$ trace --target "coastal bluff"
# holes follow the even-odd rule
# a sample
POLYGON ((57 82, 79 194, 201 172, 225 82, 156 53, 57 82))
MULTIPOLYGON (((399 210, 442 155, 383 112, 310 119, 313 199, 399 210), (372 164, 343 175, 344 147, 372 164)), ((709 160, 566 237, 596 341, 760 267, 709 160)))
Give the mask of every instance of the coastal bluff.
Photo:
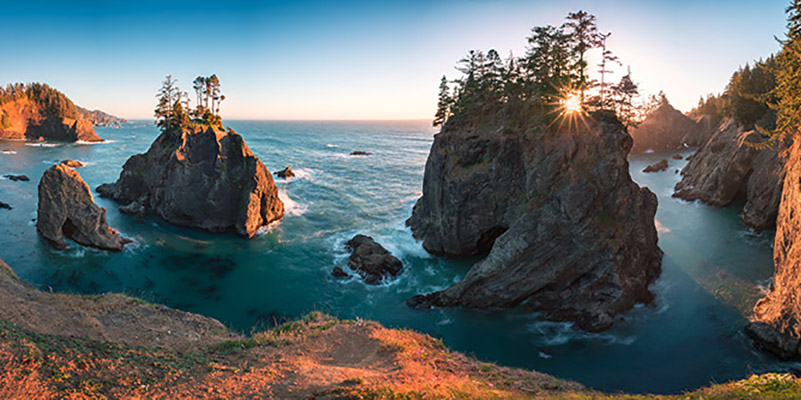
POLYGON ((590 331, 609 329, 617 315, 630 309, 637 303, 650 303, 654 298, 648 287, 660 274, 662 253, 658 246, 654 218, 657 206, 656 196, 646 188, 639 187, 630 177, 627 158, 633 140, 619 122, 598 122, 591 120, 589 129, 571 132, 551 131, 537 125, 513 130, 489 124, 466 126, 448 123, 435 138, 426 164, 422 195, 407 223, 426 250, 435 255, 451 257, 487 256, 471 268, 463 280, 444 290, 411 298, 407 304, 417 308, 459 306, 478 309, 507 308, 521 306, 550 320, 574 322, 576 327, 590 331))
POLYGON ((16 84, 0 89, 0 139, 51 140, 73 142, 77 141, 92 142, 99 142, 104 141, 96 133, 92 122, 62 93, 44 84, 35 83, 26 85, 16 84))
POLYGON ((110 198, 122 204, 121 211, 128 214, 141 215, 152 213, 173 224, 213 232, 233 231, 241 236, 249 238, 253 237, 261 227, 282 218, 284 207, 271 174, 260 160, 250 150, 242 137, 230 128, 226 131, 218 124, 189 124, 169 127, 163 130, 146 153, 132 156, 127 160, 117 182, 99 186, 96 191, 103 197, 110 198))

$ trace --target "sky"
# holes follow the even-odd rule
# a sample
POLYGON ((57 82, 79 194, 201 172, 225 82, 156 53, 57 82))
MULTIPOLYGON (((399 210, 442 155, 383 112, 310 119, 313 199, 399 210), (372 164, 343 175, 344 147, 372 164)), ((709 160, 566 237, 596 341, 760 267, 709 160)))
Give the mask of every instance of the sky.
POLYGON ((471 49, 495 49, 502 55, 523 55, 532 26, 560 25, 569 11, 584 10, 596 16, 599 30, 612 33, 607 45, 631 71, 643 94, 664 91, 674 106, 688 112, 703 94, 722 92, 732 73, 741 65, 777 52, 785 27, 784 9, 790 0, 692 0, 571 0, 551 1, 495 0, 245 1, 225 0, 216 2, 79 0, 67 2, 0 0, 0 33, 3 55, 0 59, 0 84, 15 82, 45 82, 67 94, 76 104, 131 119, 151 119, 157 90, 165 76, 171 73, 188 92, 195 76, 217 73, 226 97, 221 114, 226 119, 338 120, 371 119, 432 119, 440 78, 445 74, 450 80, 459 76, 454 64, 471 49))

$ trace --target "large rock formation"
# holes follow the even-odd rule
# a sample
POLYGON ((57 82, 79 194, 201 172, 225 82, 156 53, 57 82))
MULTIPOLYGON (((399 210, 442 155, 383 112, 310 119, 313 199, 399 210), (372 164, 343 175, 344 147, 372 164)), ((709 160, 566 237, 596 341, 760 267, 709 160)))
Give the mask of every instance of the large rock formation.
POLYGON ((57 164, 46 171, 39 182, 38 195, 37 229, 40 235, 55 247, 61 249, 66 248, 65 236, 82 245, 113 251, 121 251, 124 245, 130 241, 121 237, 118 233, 109 227, 106 220, 106 210, 95 204, 89 187, 75 170, 63 164, 57 164))
POLYGON ((550 132, 536 126, 523 131, 499 126, 463 127, 448 125, 436 136, 426 165, 422 199, 418 201, 408 222, 417 238, 422 239, 424 248, 435 254, 456 257, 489 254, 484 260, 473 266, 462 281, 442 291, 409 299, 410 306, 462 306, 472 308, 505 308, 523 305, 551 320, 573 321, 578 328, 594 331, 609 328, 615 315, 630 309, 637 303, 648 303, 654 299, 648 287, 660 274, 662 252, 658 247, 654 219, 658 199, 646 188, 641 188, 630 178, 627 157, 633 140, 618 123, 592 123, 588 132, 550 132))
POLYGON ((795 140, 789 153, 777 221, 777 228, 774 243, 774 257, 775 271, 769 294, 757 303, 754 310, 755 322, 748 326, 746 331, 762 348, 775 353, 783 358, 801 358, 801 349, 798 344, 801 337, 801 212, 801 140, 795 140))
MULTIPOLYGON (((367 284, 378 284, 385 278, 389 278, 397 276, 401 271, 403 267, 402 262, 379 244, 371 237, 364 235, 357 235, 345 244, 347 250, 351 252, 349 260, 349 267, 360 275, 367 284)), ((341 268, 340 271, 334 270, 334 276, 341 276, 341 268)))
POLYGON ((29 85, 12 85, 4 89, 0 87, 0 139, 26 139, 33 140, 44 139, 73 142, 77 141, 98 142, 103 140, 95 133, 92 123, 84 118, 74 105, 66 96, 44 84, 33 84, 29 85))
POLYGON ((726 119, 721 124, 713 136, 701 147, 682 171, 683 178, 675 187, 674 196, 687 200, 700 200, 713 206, 727 206, 739 198, 747 199, 741 216, 744 223, 756 229, 767 229, 775 224, 782 188, 784 156, 786 145, 783 141, 775 148, 759 150, 747 144, 763 141, 762 135, 753 130, 746 130, 739 126, 731 119, 726 119))
POLYGON ((122 211, 139 214, 150 212, 173 224, 201 229, 214 232, 233 231, 244 237, 253 237, 260 227, 282 218, 284 209, 271 174, 260 160, 250 150, 241 136, 232 130, 224 131, 221 126, 193 125, 189 127, 167 129, 156 139, 146 153, 133 156, 127 160, 117 182, 100 186, 96 190, 104 197, 109 197, 123 204, 122 211))
POLYGON ((630 131, 634 142, 631 152, 633 154, 643 152, 647 150, 661 151, 698 146, 706 142, 714 132, 711 116, 703 116, 693 120, 671 106, 669 102, 664 101, 661 105, 647 115, 645 120, 638 126, 630 131))

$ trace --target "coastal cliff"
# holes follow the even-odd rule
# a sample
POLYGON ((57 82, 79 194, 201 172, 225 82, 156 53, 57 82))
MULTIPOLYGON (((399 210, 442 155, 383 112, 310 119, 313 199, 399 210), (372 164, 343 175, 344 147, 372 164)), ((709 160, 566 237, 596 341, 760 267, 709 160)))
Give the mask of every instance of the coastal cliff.
POLYGON ((489 254, 486 258, 473 266, 462 281, 444 290, 410 299, 409 304, 416 307, 508 308, 522 305, 529 310, 542 312, 547 319, 574 322, 576 327, 592 331, 604 330, 612 325, 615 316, 639 303, 650 303, 654 297, 647 287, 660 275, 662 251, 658 248, 654 219, 657 203, 656 196, 646 188, 641 188, 630 178, 627 159, 633 141, 620 124, 612 122, 590 122, 591 128, 575 132, 554 132, 535 126, 519 130, 481 124, 477 129, 448 123, 436 136, 426 165, 422 196, 407 223, 427 251, 452 258, 489 254))
POLYGON ((98 142, 103 140, 95 133, 92 122, 84 118, 75 105, 62 93, 44 84, 35 83, 28 85, 16 84, 0 89, 0 139, 23 139, 34 140, 43 139, 74 142, 75 141, 98 142))
POLYGON ((692 119, 674 108, 666 99, 661 104, 647 115, 643 122, 630 130, 633 141, 632 154, 642 153, 648 150, 659 151, 672 150, 698 146, 706 142, 715 131, 710 116, 701 116, 696 119, 692 119))
POLYGON ((253 237, 260 227, 282 218, 284 209, 271 174, 260 160, 250 150, 241 136, 229 128, 226 132, 220 125, 208 124, 189 124, 165 128, 146 153, 132 156, 125 164, 118 180, 114 183, 102 185, 96 189, 101 196, 113 199, 123 204, 121 211, 131 214, 153 213, 173 224, 215 232, 232 231, 244 237, 253 237))
POLYGON ((756 130, 748 130, 738 125, 732 118, 726 118, 720 125, 712 137, 695 153, 682 171, 682 180, 676 184, 674 196, 690 201, 699 200, 714 206, 728 206, 738 199, 744 198, 746 202, 740 219, 748 226, 761 230, 775 226, 782 189, 787 143, 781 142, 774 148, 758 150, 748 144, 760 143, 764 139, 756 130))
POLYGON ((90 110, 77 106, 76 107, 82 118, 91 122, 94 126, 119 128, 124 123, 128 122, 126 119, 114 116, 99 110, 90 110))

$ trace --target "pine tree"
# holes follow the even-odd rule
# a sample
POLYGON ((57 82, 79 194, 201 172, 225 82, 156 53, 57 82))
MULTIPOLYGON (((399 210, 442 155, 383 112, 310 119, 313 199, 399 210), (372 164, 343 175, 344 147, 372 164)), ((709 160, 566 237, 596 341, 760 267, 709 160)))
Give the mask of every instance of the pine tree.
POLYGON ((623 125, 627 127, 636 126, 637 122, 637 116, 639 113, 638 107, 634 103, 634 98, 639 95, 638 87, 633 81, 631 77, 631 72, 629 67, 628 73, 621 78, 620 82, 612 87, 612 92, 614 94, 618 117, 623 125))
POLYGON ((595 22, 596 17, 584 11, 573 12, 567 15, 567 21, 564 26, 567 28, 572 46, 572 50, 577 57, 573 67, 577 70, 578 79, 577 86, 580 92, 582 103, 584 100, 584 93, 587 86, 587 76, 585 72, 587 65, 585 58, 585 53, 589 50, 599 46, 600 37, 595 22))
POLYGON ((439 97, 437 105, 437 109, 433 123, 433 127, 442 126, 447 121, 451 114, 451 110, 453 99, 450 95, 450 89, 446 77, 443 75, 439 88, 439 97))

